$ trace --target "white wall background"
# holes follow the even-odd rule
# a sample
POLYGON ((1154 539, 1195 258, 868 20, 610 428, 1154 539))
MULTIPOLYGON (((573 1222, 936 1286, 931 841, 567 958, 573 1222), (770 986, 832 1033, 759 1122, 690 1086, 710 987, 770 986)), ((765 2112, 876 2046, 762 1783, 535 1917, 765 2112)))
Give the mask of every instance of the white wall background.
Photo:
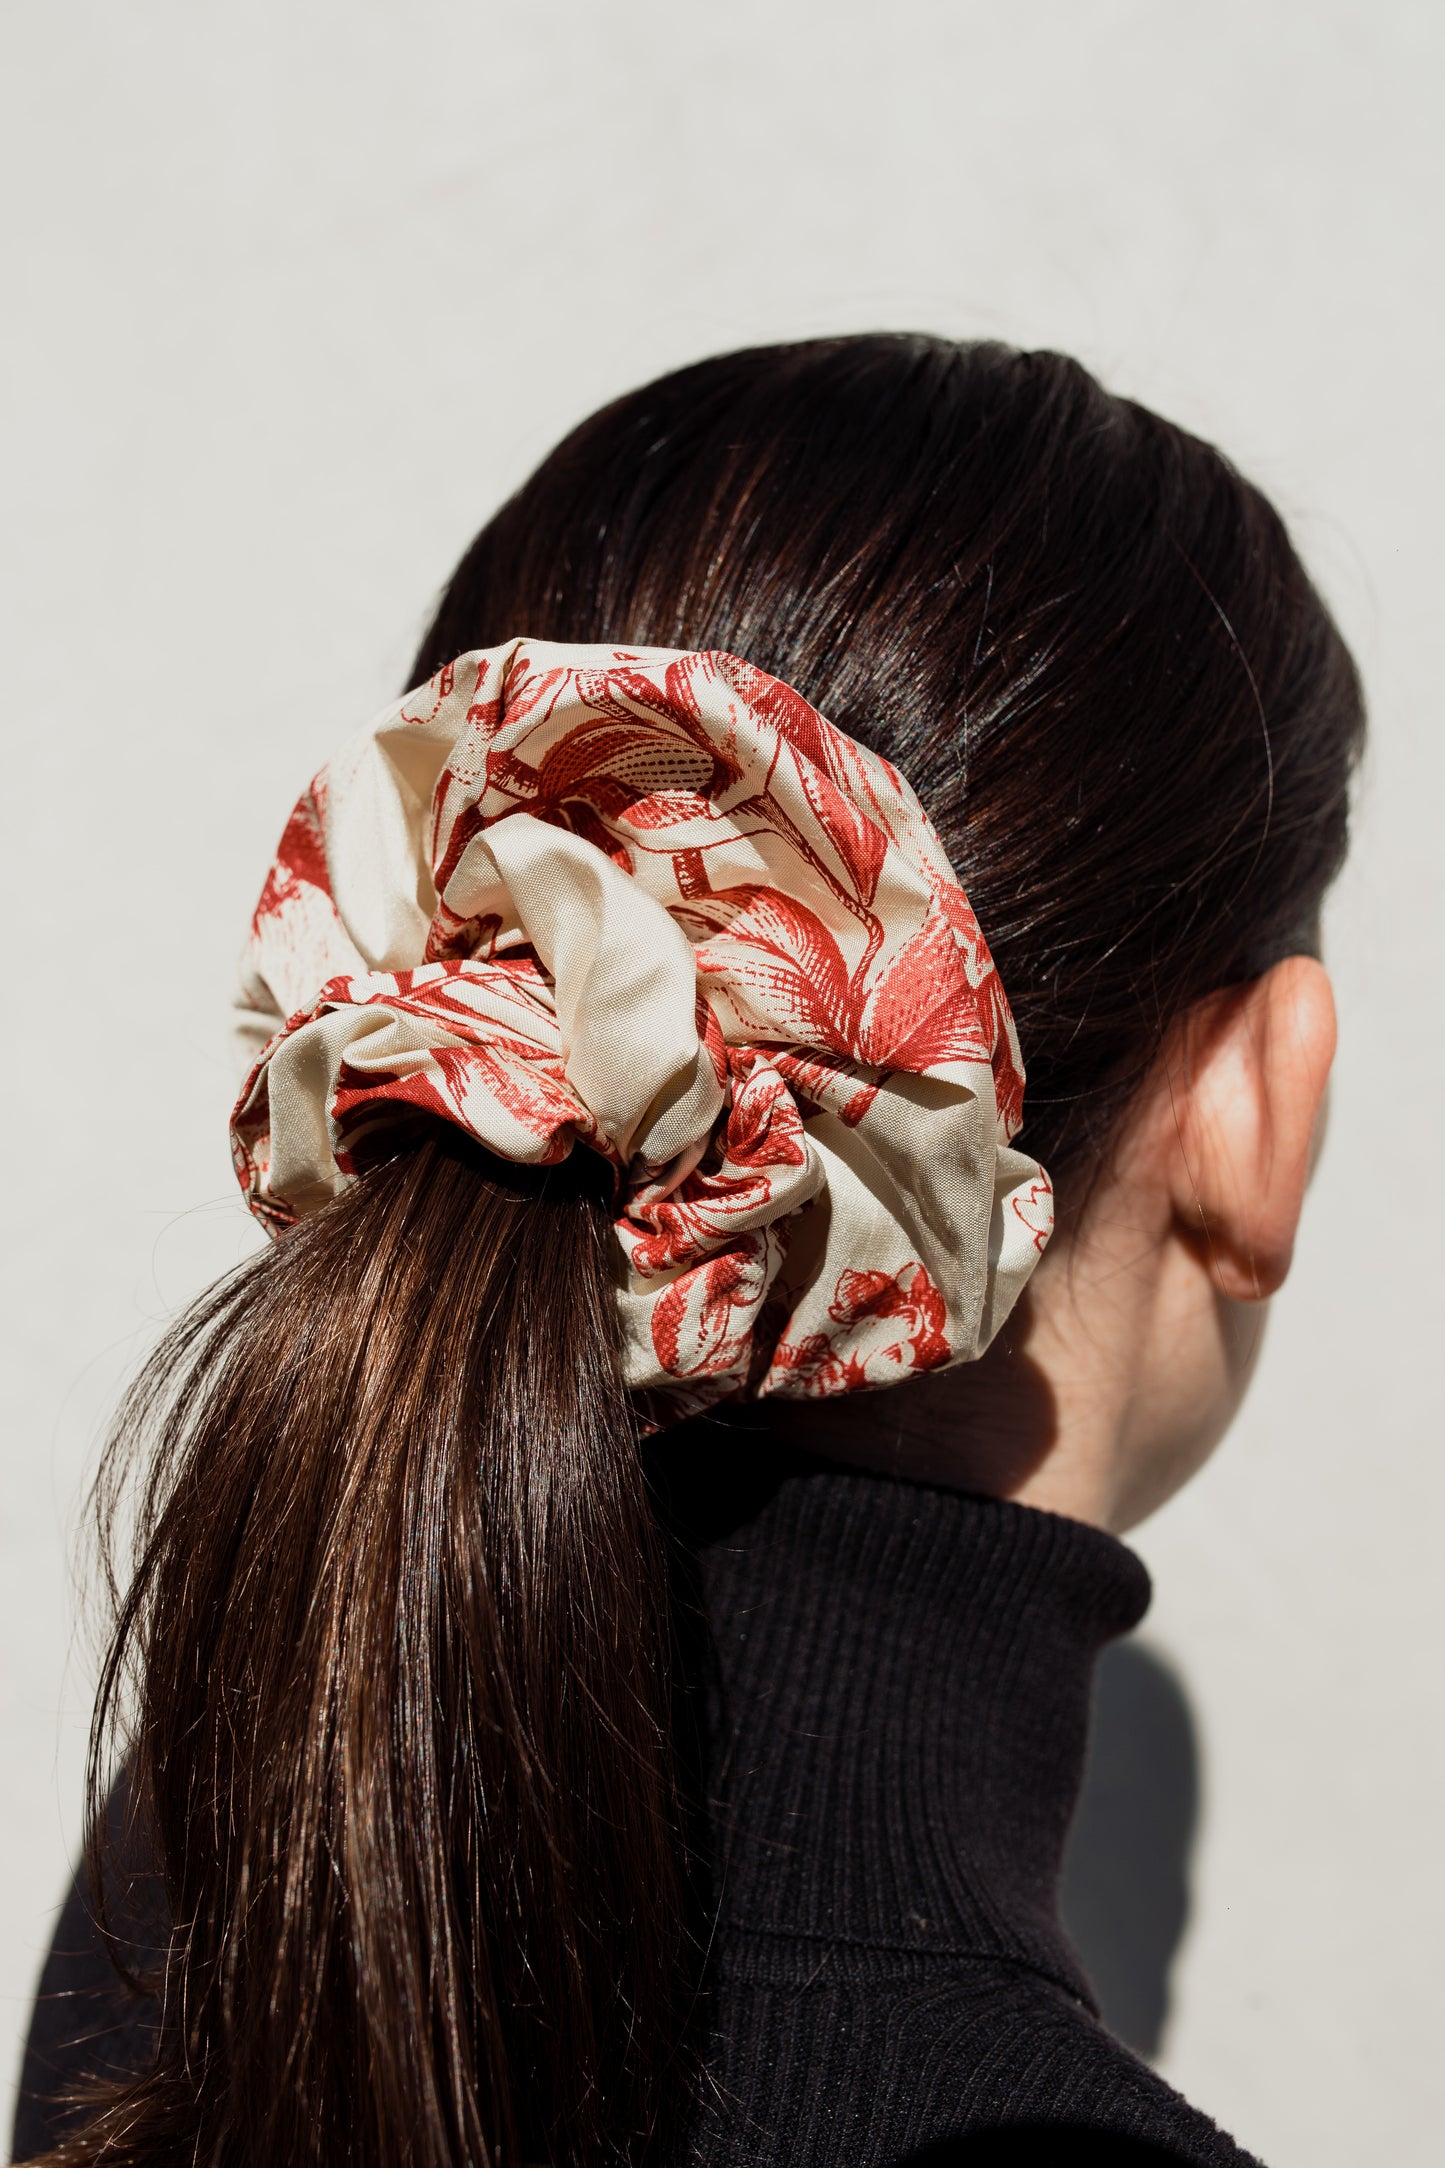
POLYGON ((1206 1808, 1163 2068, 1276 2168, 1439 2159, 1442 1902, 1440 1203, 1442 378, 1439 267, 1445 13, 1427 0, 945 0, 459 0, 11 1, 3 15, 4 389, 3 1195, 0 1554, 0 2032, 9 2065, 77 1826, 89 1677, 69 1567, 83 1476, 114 1389, 168 1313, 251 1241, 227 1170, 222 1012, 239 933, 299 780, 398 686, 432 596, 469 533, 564 429, 608 394, 709 349, 832 329, 913 326, 1055 344, 1225 445, 1283 504, 1356 644, 1372 690, 1375 736, 1353 860, 1329 925, 1344 1027, 1331 1137, 1262 1377, 1221 1458, 1141 1539, 1160 1586, 1152 1630, 1184 1677, 1202 1733, 1206 1808))

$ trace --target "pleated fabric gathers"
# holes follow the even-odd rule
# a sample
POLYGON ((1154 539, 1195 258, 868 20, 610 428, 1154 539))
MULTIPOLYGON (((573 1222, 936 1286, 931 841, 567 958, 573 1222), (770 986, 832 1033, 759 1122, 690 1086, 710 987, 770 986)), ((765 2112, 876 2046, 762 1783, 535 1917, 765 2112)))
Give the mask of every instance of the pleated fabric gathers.
POLYGON ((1022 1117, 1024 1074, 1011 1012, 985 940, 935 831, 905 779, 772 677, 728 654, 563 646, 520 639, 460 657, 381 716, 317 775, 290 818, 257 908, 244 958, 238 1024, 253 1062, 231 1119, 235 1162, 251 1210, 276 1232, 331 1198, 385 1142, 384 1126, 438 1117, 514 1163, 552 1165, 584 1145, 615 1169, 616 1279, 627 1383, 665 1420, 731 1397, 821 1396, 875 1387, 978 1356, 1002 1323, 1049 1238, 1053 1195, 1043 1169, 1010 1145, 1022 1117))

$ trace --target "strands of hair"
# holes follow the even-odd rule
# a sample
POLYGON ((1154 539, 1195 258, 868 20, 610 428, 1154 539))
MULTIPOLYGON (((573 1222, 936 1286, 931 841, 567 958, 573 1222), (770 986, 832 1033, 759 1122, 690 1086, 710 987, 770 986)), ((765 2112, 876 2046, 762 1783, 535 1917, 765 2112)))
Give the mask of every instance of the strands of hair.
MULTIPOLYGON (((121 1413, 103 1496, 149 1451, 134 1575, 122 1599, 95 1720, 93 1878, 104 1886, 105 1783, 122 1757, 172 1911, 154 2061, 134 2078, 98 2079, 49 2168, 269 2168, 277 2161, 377 2168, 584 2168, 684 2160, 701 1937, 689 1935, 688 1802, 675 1774, 664 1542, 647 1494, 613 1343, 605 1170, 582 1154, 535 1185, 436 1136, 415 1138, 182 1317, 121 1413)), ((509 637, 729 649, 772 672, 905 772, 940 829, 1002 970, 1030 1071, 1024 1142, 1076 1201, 1170 1028, 1193 1003, 1313 941, 1322 894, 1345 851, 1348 778, 1363 727, 1355 670, 1272 510, 1213 450, 1102 388, 1064 357, 883 335, 753 351, 699 364, 621 400, 577 429, 476 539, 443 597, 414 674, 509 637)))
POLYGON ((617 1361, 607 1249, 609 1169, 586 1154, 529 1188, 445 1131, 386 1162, 219 1287, 170 1335, 122 1418, 158 1444, 102 1706, 117 1698, 130 1660, 135 1805, 161 1855, 174 1930, 155 2071, 108 2100, 57 2159, 440 2163, 591 2158, 603 2114, 618 2157, 641 2156, 678 2088, 680 1917, 666 1702, 664 1576, 617 1361))
POLYGON ((761 350, 704 362, 632 394, 582 424, 478 536, 447 589, 414 668, 422 678, 458 653, 513 636, 733 650, 792 685, 833 722, 901 767, 942 835, 1008 988, 1029 1072, 1023 1144, 1062 1184, 1099 1154, 1174 1020, 1196 1000, 1314 942, 1320 903, 1346 849, 1347 784, 1363 721, 1355 667, 1271 507, 1216 450, 1101 386, 1066 356, 880 334, 761 350))

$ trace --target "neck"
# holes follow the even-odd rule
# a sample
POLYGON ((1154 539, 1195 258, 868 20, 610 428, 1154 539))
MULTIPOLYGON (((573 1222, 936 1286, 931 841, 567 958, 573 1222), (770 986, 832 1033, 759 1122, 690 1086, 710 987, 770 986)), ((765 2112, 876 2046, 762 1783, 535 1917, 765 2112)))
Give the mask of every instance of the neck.
POLYGON ((1106 1198, 1092 1208, 1085 1230, 1057 1237, 993 1344, 979 1360, 914 1378, 886 1390, 811 1402, 793 1402, 765 1416, 796 1445, 823 1457, 912 1481, 1011 1500, 1119 1534, 1141 1522, 1190 1478, 1217 1443, 1243 1396, 1259 1346, 1266 1305, 1234 1303, 1215 1287, 1208 1258, 1193 1240, 1143 1224, 1106 1198))
POLYGON ((803 1966, 841 1948, 929 1956, 1002 1958, 1046 1974, 1086 2000, 1088 1992, 1056 1913, 1062 1851, 1081 1780, 1093 1667, 1101 1646, 1137 1621, 1147 1599, 1147 1578, 1134 1556, 1102 1533, 1047 1513, 810 1463, 770 1440, 722 1431, 731 1491, 726 1505, 691 1439, 679 1449, 696 1497, 710 1491, 712 1525, 692 1519, 691 1550, 715 1660, 698 1702, 717 1904, 729 1945, 790 1951, 803 1966))

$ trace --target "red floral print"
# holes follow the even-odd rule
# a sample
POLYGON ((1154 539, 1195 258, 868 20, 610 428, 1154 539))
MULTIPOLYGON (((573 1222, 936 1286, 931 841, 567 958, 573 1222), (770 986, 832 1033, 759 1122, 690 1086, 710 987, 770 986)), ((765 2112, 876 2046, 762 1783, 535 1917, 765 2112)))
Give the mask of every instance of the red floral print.
POLYGON ((404 1114, 451 1120, 505 1157, 552 1162, 581 1144, 606 1156, 617 1172, 619 1287, 629 1384, 672 1414, 739 1392, 816 1395, 861 1389, 978 1354, 1036 1261, 1052 1220, 1047 1176, 1009 1144, 1022 1116, 1023 1075, 1011 1015, 981 931, 923 809, 896 770, 833 727, 793 690, 728 654, 568 648, 520 641, 460 657, 378 720, 316 779, 289 821, 253 921, 238 1017, 256 1058, 232 1119, 237 1170, 253 1210, 274 1229, 314 1208, 354 1174, 361 1141, 404 1114))
POLYGON ((847 1270, 839 1278, 829 1308, 829 1318, 847 1337, 815 1331, 797 1343, 782 1338, 774 1351, 773 1366, 816 1395, 834 1394, 898 1382, 908 1374, 942 1367, 952 1359, 943 1298, 920 1265, 910 1265, 893 1274, 847 1270))

